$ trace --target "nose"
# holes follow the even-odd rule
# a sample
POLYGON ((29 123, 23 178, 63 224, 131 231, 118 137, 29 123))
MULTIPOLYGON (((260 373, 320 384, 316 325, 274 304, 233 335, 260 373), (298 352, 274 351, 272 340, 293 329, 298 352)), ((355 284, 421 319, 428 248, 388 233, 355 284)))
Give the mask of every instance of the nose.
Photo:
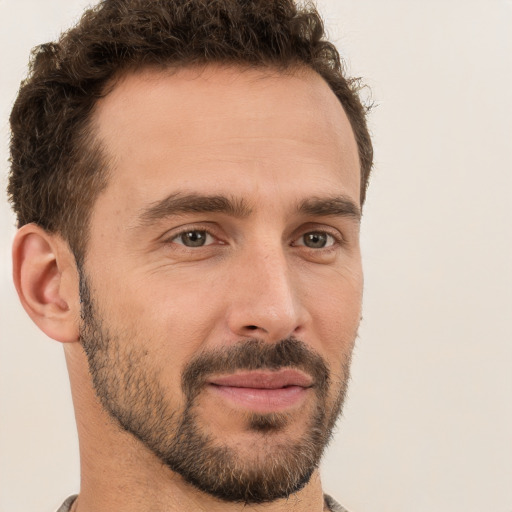
POLYGON ((277 342, 292 335, 298 336, 306 323, 307 315, 305 308, 300 299, 299 286, 291 271, 283 248, 280 246, 275 248, 267 247, 251 250, 248 257, 240 259, 232 270, 232 276, 236 276, 230 294, 230 304, 227 321, 230 330, 237 338, 242 337, 256 338, 270 342, 277 342))

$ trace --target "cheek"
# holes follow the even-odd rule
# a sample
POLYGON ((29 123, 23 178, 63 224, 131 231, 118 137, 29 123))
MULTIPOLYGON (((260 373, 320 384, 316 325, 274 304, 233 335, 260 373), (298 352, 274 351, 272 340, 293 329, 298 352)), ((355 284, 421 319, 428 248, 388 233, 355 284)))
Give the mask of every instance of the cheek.
POLYGON ((175 369, 179 369, 200 350, 218 317, 219 305, 215 298, 215 290, 207 283, 190 279, 178 279, 174 276, 166 276, 161 273, 140 281, 134 280, 130 283, 125 282, 115 295, 108 294, 107 317, 110 325, 115 326, 153 354, 156 360, 160 358, 175 369))
POLYGON ((355 334, 360 321, 362 300, 362 280, 357 275, 350 279, 343 278, 338 281, 333 281, 325 306, 327 328, 332 329, 334 333, 351 336, 355 334))
POLYGON ((363 278, 359 267, 355 265, 355 270, 334 273, 323 281, 323 286, 318 286, 318 293, 311 295, 309 309, 312 320, 314 336, 320 343, 322 352, 333 367, 339 367, 340 363, 347 361, 353 348, 361 317, 362 292, 363 278))

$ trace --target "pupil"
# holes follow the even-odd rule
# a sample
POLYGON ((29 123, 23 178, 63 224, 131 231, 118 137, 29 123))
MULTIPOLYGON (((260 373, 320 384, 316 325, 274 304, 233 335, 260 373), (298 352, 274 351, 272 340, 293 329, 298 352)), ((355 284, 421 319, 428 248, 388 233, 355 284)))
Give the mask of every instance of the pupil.
POLYGON ((327 241, 327 235, 324 233, 311 233, 307 234, 305 238, 306 238, 305 242, 306 246, 313 248, 320 248, 324 247, 327 241))
POLYGON ((204 231, 192 231, 186 233, 182 236, 182 240, 185 245, 194 247, 201 246, 205 243, 206 237, 204 231))

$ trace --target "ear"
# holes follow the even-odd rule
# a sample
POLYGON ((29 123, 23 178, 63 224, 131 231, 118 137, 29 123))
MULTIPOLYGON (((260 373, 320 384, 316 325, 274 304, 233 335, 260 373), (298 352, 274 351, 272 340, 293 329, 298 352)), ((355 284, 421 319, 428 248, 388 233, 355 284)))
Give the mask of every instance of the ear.
POLYGON ((58 235, 49 233, 35 224, 28 224, 19 229, 15 237, 13 248, 13 278, 21 303, 31 318, 42 331, 53 339, 62 342, 77 342, 79 335, 79 316, 80 308, 79 297, 78 274, 74 258, 66 242, 58 235))

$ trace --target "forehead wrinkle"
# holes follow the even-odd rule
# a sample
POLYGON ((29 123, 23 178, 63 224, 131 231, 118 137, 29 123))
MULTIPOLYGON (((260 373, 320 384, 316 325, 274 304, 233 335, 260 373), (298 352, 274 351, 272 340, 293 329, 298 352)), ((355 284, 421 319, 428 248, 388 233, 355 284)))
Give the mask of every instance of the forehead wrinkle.
POLYGON ((138 217, 138 224, 142 226, 147 226, 159 220, 175 215, 191 213, 223 213, 236 218, 246 218, 251 214, 251 210, 245 201, 241 198, 228 197, 223 195, 205 195, 194 193, 187 193, 175 192, 164 198, 152 203, 141 211, 138 217))

